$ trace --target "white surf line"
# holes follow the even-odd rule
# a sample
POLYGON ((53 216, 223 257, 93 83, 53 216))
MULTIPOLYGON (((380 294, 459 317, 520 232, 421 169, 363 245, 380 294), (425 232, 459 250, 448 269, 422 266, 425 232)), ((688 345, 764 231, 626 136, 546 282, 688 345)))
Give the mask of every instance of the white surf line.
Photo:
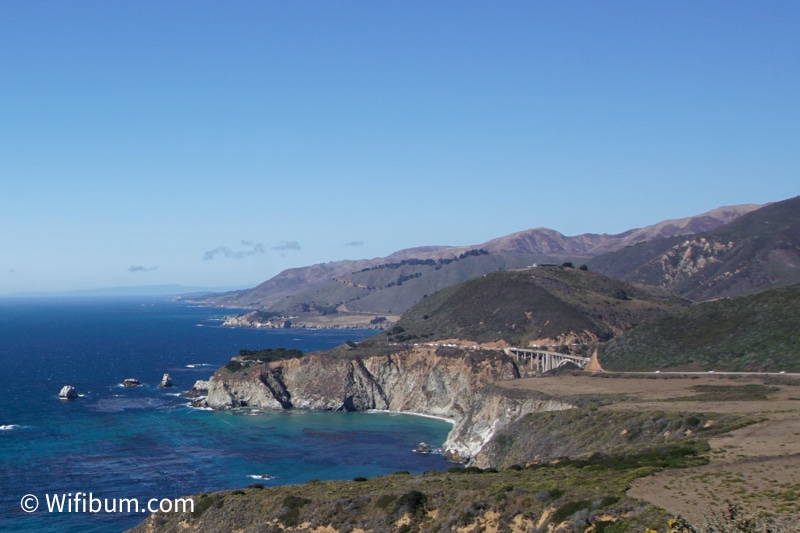
POLYGON ((368 413, 398 414, 405 415, 416 416, 434 419, 449 423, 455 425, 456 421, 455 419, 434 415, 427 414, 408 411, 381 410, 377 409, 371 409, 366 411, 368 413))

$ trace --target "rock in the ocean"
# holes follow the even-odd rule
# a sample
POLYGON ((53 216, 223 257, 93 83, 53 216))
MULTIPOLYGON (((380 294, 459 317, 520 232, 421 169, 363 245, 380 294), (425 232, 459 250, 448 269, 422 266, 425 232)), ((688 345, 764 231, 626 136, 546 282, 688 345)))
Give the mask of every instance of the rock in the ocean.
POLYGON ((420 442, 415 450, 418 454, 419 453, 427 454, 431 452, 431 449, 429 445, 424 442, 420 442))
POLYGON ((132 378, 127 378, 122 382, 123 386, 128 387, 136 387, 141 385, 140 381, 138 379, 132 378))
POLYGON ((205 397, 208 393, 209 385, 209 381, 203 380, 197 380, 192 388, 188 391, 181 393, 181 396, 191 398, 196 398, 205 397))
POLYGON ((72 400, 79 398, 75 388, 70 385, 66 385, 62 387, 59 393, 59 398, 63 399, 72 400))
POLYGON ((173 387, 173 383, 172 379, 168 373, 164 373, 161 381, 158 387, 164 388, 168 388, 173 387))

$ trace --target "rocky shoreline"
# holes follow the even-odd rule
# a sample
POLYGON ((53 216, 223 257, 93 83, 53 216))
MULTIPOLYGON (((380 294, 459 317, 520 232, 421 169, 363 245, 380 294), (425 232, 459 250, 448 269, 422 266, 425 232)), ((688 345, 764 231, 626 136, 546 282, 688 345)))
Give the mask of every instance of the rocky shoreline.
POLYGON ((210 380, 197 382, 188 395, 196 398, 192 403, 197 407, 217 409, 248 408, 271 409, 302 409, 324 411, 365 411, 374 410, 404 412, 453 420, 453 426, 442 448, 447 458, 460 462, 473 461, 495 433, 516 419, 529 413, 570 409, 575 406, 567 402, 535 394, 516 397, 491 385, 496 382, 520 378, 519 368, 512 359, 496 352, 448 351, 426 346, 414 346, 397 353, 359 358, 335 358, 322 353, 309 354, 301 358, 254 364, 246 368, 233 372, 224 367, 218 370, 210 380))
POLYGON ((239 315, 225 316, 221 326, 228 327, 240 327, 262 329, 288 329, 292 328, 307 329, 358 329, 382 331, 393 325, 398 317, 378 317, 374 315, 348 314, 297 316, 264 317, 259 310, 253 310, 239 315))

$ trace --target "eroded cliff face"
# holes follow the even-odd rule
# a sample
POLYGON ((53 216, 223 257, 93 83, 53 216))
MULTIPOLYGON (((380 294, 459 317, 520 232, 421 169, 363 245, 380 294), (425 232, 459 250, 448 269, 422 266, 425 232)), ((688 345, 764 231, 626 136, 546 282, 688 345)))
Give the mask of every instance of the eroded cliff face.
POLYGON ((526 414, 547 411, 558 411, 575 408, 572 404, 561 400, 543 397, 512 398, 502 392, 488 388, 473 396, 465 415, 457 420, 443 447, 447 455, 456 460, 469 461, 471 465, 487 468, 497 466, 485 460, 481 460, 479 453, 487 442, 499 431, 526 414))
POLYGON ((510 398, 490 386, 493 382, 519 378, 519 370, 513 360, 495 352, 439 350, 432 347, 414 347, 398 353, 351 359, 332 358, 323 354, 311 354, 301 358, 254 365, 237 373, 221 368, 208 383, 207 397, 198 404, 218 409, 245 407, 273 409, 296 408, 314 410, 349 411, 383 410, 400 411, 443 417, 454 420, 454 426, 444 446, 445 450, 453 459, 466 460, 474 456, 495 432, 519 416, 539 410, 558 410, 573 407, 565 403, 546 399, 510 398))

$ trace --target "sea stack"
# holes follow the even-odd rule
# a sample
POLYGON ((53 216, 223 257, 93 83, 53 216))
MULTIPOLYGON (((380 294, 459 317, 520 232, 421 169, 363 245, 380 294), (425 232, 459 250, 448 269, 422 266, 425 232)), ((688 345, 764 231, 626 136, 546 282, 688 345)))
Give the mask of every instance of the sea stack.
POLYGON ((164 388, 169 388, 173 387, 173 383, 172 379, 168 373, 164 373, 163 376, 159 385, 159 387, 164 388))
POLYGON ((128 387, 136 387, 141 385, 140 381, 138 379, 132 378, 126 378, 122 383, 123 386, 128 387))
POLYGON ((63 386, 58 395, 60 399, 73 400, 79 398, 74 386, 68 385, 63 386))

